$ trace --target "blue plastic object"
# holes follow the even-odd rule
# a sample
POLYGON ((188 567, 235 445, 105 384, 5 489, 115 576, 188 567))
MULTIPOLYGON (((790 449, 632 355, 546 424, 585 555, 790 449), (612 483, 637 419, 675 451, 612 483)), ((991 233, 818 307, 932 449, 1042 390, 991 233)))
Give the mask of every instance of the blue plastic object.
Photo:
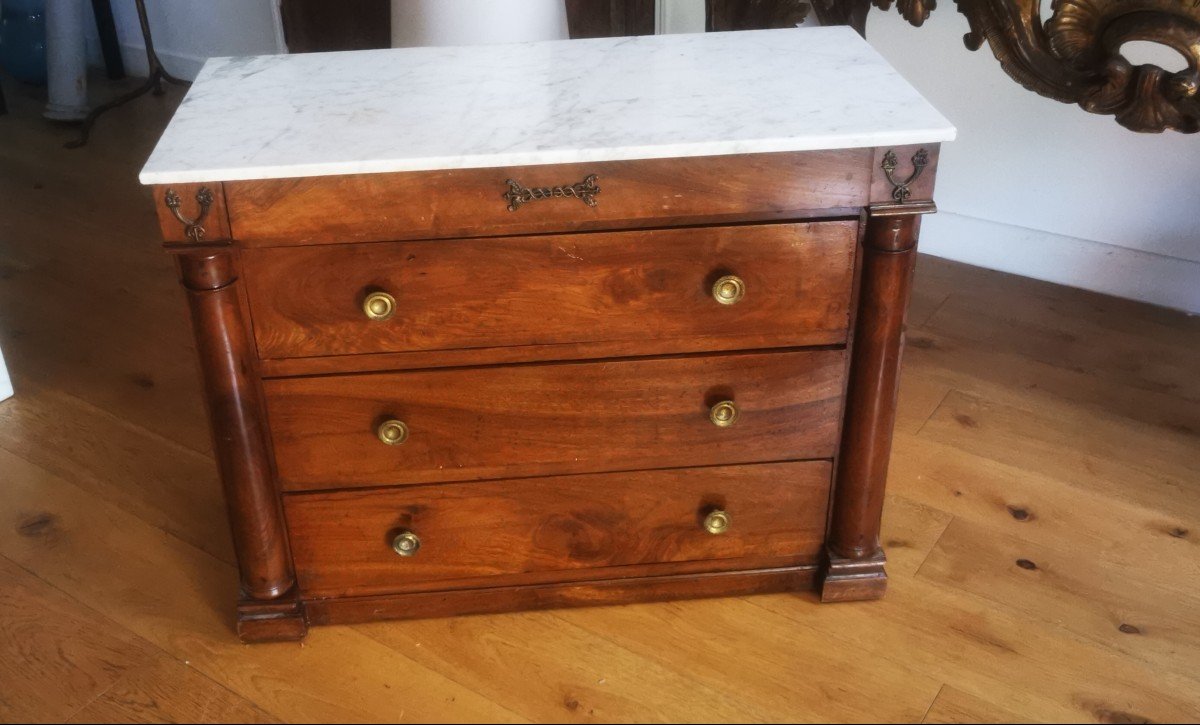
POLYGON ((47 81, 45 0, 0 0, 0 66, 17 80, 38 85, 45 85, 47 81))

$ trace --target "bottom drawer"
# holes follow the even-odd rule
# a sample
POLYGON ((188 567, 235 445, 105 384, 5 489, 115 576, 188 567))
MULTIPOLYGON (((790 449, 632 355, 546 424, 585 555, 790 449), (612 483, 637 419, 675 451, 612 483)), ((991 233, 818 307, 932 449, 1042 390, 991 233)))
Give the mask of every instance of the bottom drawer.
POLYGON ((823 545, 831 477, 830 462, 815 461, 568 476, 284 496, 293 554, 302 595, 313 598, 627 576, 815 563, 823 545))

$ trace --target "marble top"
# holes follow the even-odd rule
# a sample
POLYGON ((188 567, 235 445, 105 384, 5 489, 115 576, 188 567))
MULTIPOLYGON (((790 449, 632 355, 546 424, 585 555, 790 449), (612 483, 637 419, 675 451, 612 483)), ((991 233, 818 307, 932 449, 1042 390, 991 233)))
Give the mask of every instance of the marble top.
POLYGON ((859 36, 847 27, 793 29, 612 38, 456 47, 438 47, 208 59, 139 176, 142 183, 155 184, 771 152, 929 143, 953 140, 956 129, 859 36))

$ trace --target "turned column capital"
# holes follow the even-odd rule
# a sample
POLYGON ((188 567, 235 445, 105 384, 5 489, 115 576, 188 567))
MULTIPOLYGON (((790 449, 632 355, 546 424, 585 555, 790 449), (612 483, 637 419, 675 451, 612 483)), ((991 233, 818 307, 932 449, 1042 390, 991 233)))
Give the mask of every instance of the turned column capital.
POLYGON ((936 205, 930 201, 872 205, 867 208, 867 224, 863 244, 868 249, 881 252, 906 252, 916 247, 920 216, 936 212, 936 205))
POLYGON ((190 291, 199 292, 214 291, 234 283, 237 279, 236 267, 230 248, 198 250, 191 250, 177 255, 178 268, 181 284, 190 291))

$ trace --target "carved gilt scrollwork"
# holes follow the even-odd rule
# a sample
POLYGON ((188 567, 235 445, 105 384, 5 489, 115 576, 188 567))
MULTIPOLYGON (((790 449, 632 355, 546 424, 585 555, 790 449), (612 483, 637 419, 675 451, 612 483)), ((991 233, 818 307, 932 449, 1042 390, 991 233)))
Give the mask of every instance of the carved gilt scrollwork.
MULTIPOLYGON (((937 6, 936 0, 897 0, 896 4, 902 17, 914 26, 920 27, 928 18, 930 14, 937 6)), ((882 10, 889 10, 893 0, 875 0, 874 4, 882 10)))
POLYGON ((977 49, 985 39, 1007 73, 1027 88, 1064 102, 1077 103, 1087 111, 1115 116, 1119 124, 1136 131, 1155 132, 1172 129, 1188 133, 1200 132, 1200 3, 1195 0, 1055 0, 1051 18, 1042 24, 1038 0, 958 0, 959 11, 966 15, 972 31, 965 37, 968 47, 977 49), (1174 48, 1186 60, 1187 68, 1173 73, 1154 65, 1133 66, 1120 52, 1125 43, 1136 40, 1148 41, 1174 48))
MULTIPOLYGON (((894 0, 813 0, 813 6, 822 25, 849 25, 865 37, 865 27, 867 15, 873 5, 882 10, 890 10, 894 0)), ((920 27, 936 7, 936 0, 897 0, 898 11, 912 25, 920 27)))
MULTIPOLYGON (((969 49, 978 50, 986 41, 1008 75, 1028 89, 1063 102, 1077 104, 1090 112, 1114 116, 1121 125, 1138 132, 1162 132, 1168 128, 1187 133, 1200 132, 1200 0, 1053 0, 1050 19, 1042 21, 1040 0, 955 0, 958 10, 967 18, 970 28, 964 39, 969 49), (1182 55, 1187 67, 1174 73, 1155 65, 1134 65, 1122 53, 1123 46, 1130 41, 1146 41, 1167 46, 1182 55)), ((814 0, 814 6, 823 23, 848 23, 863 33, 870 0, 814 0)), ((895 0, 901 14, 912 24, 920 27, 936 7, 936 0, 895 0)), ((874 6, 889 10, 894 0, 874 0, 874 6)))

